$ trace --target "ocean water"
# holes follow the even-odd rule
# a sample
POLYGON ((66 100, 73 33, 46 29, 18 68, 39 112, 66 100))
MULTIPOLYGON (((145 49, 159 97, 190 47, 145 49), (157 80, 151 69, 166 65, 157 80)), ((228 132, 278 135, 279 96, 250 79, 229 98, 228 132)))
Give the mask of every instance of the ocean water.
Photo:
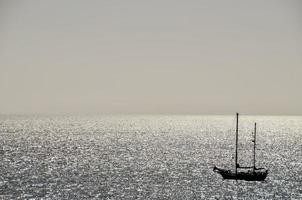
POLYGON ((282 116, 240 116, 239 135, 239 161, 241 165, 252 165, 252 137, 253 123, 258 122, 257 149, 257 167, 265 167, 270 170, 265 182, 253 182, 224 180, 212 170, 214 165, 227 168, 234 167, 235 116, 188 116, 180 115, 166 116, 162 115, 80 116, 16 116, 2 115, 0 119, 0 199, 302 199, 302 117, 282 116))

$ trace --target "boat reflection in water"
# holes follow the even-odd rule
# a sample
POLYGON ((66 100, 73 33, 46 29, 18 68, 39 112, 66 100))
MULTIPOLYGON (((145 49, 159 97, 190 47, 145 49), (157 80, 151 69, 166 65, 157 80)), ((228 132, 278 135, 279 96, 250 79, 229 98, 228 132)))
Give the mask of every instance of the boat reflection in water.
POLYGON ((253 158, 253 166, 251 167, 241 167, 238 163, 238 121, 239 115, 237 112, 236 117, 236 134, 235 163, 235 171, 227 169, 217 168, 219 167, 214 166, 213 171, 218 173, 225 179, 243 180, 250 181, 264 181, 267 176, 268 172, 268 170, 264 168, 256 168, 255 164, 256 162, 255 156, 256 152, 255 153, 256 147, 256 124, 255 122, 254 131, 254 137, 253 141, 254 145, 253 158))

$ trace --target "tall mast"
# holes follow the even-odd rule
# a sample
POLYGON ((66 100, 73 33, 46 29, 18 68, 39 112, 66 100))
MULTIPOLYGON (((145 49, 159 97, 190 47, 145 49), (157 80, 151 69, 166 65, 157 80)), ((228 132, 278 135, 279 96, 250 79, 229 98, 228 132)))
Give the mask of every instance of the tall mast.
POLYGON ((237 176, 237 172, 238 158, 238 125, 239 113, 236 113, 236 140, 235 155, 235 172, 237 176))
POLYGON ((253 170, 254 172, 256 168, 255 163, 256 165, 255 153, 256 155, 256 122, 254 125, 254 141, 253 139, 254 144, 253 159, 253 170))

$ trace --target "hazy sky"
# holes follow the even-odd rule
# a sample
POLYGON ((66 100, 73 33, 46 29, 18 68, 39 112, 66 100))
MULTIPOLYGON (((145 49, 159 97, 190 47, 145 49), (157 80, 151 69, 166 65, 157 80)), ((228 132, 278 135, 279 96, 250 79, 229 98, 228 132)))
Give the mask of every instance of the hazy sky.
POLYGON ((80 0, 0 0, 0 113, 133 113, 230 114, 237 112, 248 114, 302 114, 302 0, 296 0, 219 0, 197 1, 157 0, 80 0))

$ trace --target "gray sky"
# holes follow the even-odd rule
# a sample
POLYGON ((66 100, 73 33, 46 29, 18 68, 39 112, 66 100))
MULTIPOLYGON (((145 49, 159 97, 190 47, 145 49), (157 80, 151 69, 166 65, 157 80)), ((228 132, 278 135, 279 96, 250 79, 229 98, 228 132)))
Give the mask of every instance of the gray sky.
POLYGON ((34 0, 0 0, 0 113, 134 113, 231 114, 238 112, 249 114, 302 114, 302 0, 235 0, 229 1, 219 0, 197 1, 157 0, 148 1, 138 0, 89 0, 50 0, 46 1, 34 0))

